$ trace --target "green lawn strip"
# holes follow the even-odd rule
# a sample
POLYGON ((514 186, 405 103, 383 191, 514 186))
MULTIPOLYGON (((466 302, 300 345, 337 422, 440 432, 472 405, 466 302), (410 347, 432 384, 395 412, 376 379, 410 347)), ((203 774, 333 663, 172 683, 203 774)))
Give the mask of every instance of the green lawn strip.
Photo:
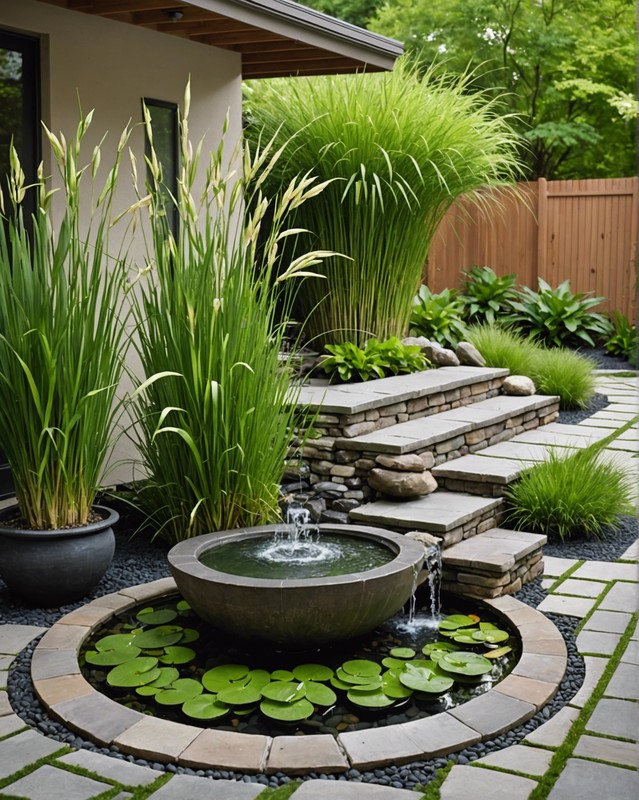
POLYGON ((608 444, 616 439, 621 435, 634 426, 639 420, 639 414, 637 414, 619 428, 613 429, 610 434, 590 445, 588 449, 604 449, 608 444))
POLYGON ((615 671, 628 644, 632 637, 637 620, 637 615, 633 613, 633 618, 625 631, 607 665, 601 678, 591 696, 581 710, 579 716, 572 725, 563 743, 555 751, 549 768, 531 794, 528 800, 545 800, 561 773, 567 761, 572 755, 578 740, 587 730, 587 724, 597 704, 604 694, 610 680, 615 671))
POLYGON ((557 587, 561 585, 565 581, 572 576, 572 574, 582 566, 585 562, 584 560, 580 560, 574 565, 568 569, 560 576, 555 579, 555 581, 547 591, 548 594, 552 594, 556 593, 557 587))
POLYGON ((258 796, 260 800, 287 800, 302 784, 302 782, 298 780, 291 781, 282 786, 275 788, 267 788, 258 796))
POLYGON ((441 787, 451 770, 457 764, 453 761, 449 761, 448 764, 437 771, 434 779, 427 784, 425 788, 416 787, 415 792, 423 792, 423 796, 424 800, 441 800, 441 787))
MULTIPOLYGON (((41 766, 46 765, 57 766, 55 760, 60 757, 69 753, 73 752, 73 748, 61 744, 60 750, 48 756, 42 758, 31 763, 7 777, 0 780, 0 790, 4 787, 12 783, 33 772, 41 766)), ((0 795, 4 799, 4 795, 0 795)))
POLYGON ((132 800, 145 800, 168 782, 173 775, 166 773, 158 773, 158 778, 150 784, 143 786, 136 787, 135 789, 130 790, 132 795, 132 800))

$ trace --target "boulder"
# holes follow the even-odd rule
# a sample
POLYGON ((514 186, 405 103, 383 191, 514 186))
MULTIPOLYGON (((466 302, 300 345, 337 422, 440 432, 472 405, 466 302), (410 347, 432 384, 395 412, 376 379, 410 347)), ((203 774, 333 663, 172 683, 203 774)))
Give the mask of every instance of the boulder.
POLYGON ((375 468, 369 473, 368 482, 371 487, 377 491, 389 496, 406 498, 422 496, 434 492, 438 484, 430 472, 425 471, 421 473, 411 472, 401 472, 375 468))
POLYGON ((460 362, 458 357, 452 350, 444 348, 435 343, 430 343, 423 351, 429 361, 439 366, 459 366, 460 362))
POLYGON ((377 464, 387 469, 403 472, 414 472, 419 473, 423 472, 426 468, 420 456, 414 454, 396 455, 380 454, 375 460, 377 464))
POLYGON ((435 455, 431 452, 427 451, 419 455, 420 460, 421 459, 424 470, 430 470, 435 464, 435 455))
POLYGON ((535 394, 536 389, 534 384, 530 377, 518 375, 509 375, 504 381, 502 385, 502 392, 507 395, 526 396, 535 394))
POLYGON ((402 339, 401 341, 403 345, 412 346, 419 346, 423 350, 430 344, 430 340, 423 336, 410 336, 402 339))
POLYGON ((461 364, 468 366, 484 367, 486 363, 484 358, 478 350, 469 342, 463 342, 459 343, 455 350, 455 352, 461 364))
POLYGON ((410 531, 405 534, 406 537, 413 539, 423 544, 427 548, 435 546, 441 546, 442 540, 424 531, 414 530, 416 531, 410 531))

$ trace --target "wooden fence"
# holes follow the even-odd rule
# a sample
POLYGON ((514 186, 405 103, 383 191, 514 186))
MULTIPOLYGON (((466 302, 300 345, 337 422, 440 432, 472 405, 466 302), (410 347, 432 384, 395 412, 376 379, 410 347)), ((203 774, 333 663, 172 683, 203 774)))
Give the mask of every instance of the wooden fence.
POLYGON ((631 319, 635 319, 636 307, 635 263, 639 206, 639 178, 621 178, 566 181, 545 181, 519 184, 516 190, 492 190, 484 194, 480 206, 460 200, 451 207, 436 234, 428 259, 425 281, 433 291, 459 286, 463 278, 461 272, 475 265, 489 265, 500 275, 515 273, 520 283, 537 289, 537 278, 541 277, 553 286, 569 278, 573 292, 589 291, 607 299, 597 310, 620 310, 631 319))

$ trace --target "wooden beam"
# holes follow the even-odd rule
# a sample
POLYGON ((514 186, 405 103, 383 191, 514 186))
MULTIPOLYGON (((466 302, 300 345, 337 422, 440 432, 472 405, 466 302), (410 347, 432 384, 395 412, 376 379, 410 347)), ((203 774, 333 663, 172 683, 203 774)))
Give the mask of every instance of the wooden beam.
POLYGON ((140 12, 152 10, 183 10, 184 6, 180 0, 137 0, 68 0, 68 8, 72 10, 81 11, 102 16, 116 16, 120 14, 134 14, 140 12))
POLYGON ((255 28, 248 28, 244 31, 230 34, 208 34, 201 37, 194 35, 189 37, 191 40, 223 48, 231 46, 231 45, 240 47, 245 44, 253 44, 259 42, 275 42, 285 39, 280 35, 271 33, 255 28))

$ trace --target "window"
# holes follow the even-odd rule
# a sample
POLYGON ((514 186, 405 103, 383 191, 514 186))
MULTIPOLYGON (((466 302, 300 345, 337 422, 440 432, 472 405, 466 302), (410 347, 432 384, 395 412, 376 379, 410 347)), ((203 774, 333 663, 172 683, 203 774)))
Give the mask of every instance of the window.
MULTIPOLYGON (((176 104, 148 98, 144 98, 143 102, 148 108, 151 118, 151 125, 154 148, 162 169, 163 183, 166 195, 167 208, 169 215, 169 226, 175 237, 178 231, 178 214, 177 209, 171 201, 169 195, 177 196, 178 160, 178 108, 176 104)), ((148 139, 146 145, 148 157, 150 149, 148 139)))

